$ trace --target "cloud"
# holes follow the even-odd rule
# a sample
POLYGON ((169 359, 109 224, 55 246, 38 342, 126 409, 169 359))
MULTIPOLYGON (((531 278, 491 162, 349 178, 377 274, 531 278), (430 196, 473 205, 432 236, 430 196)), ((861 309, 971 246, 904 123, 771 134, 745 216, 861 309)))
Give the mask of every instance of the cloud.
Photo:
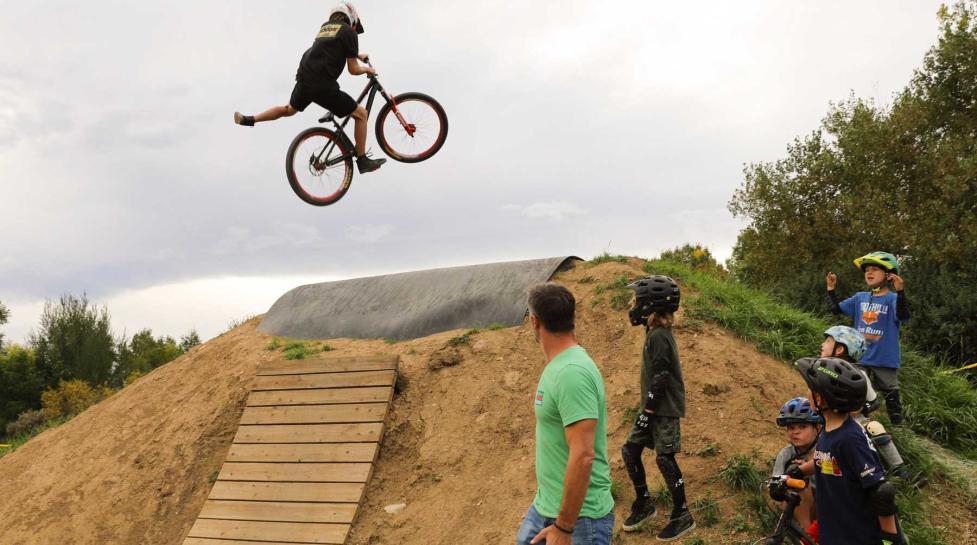
POLYGON ((501 209, 507 211, 515 212, 525 217, 533 219, 548 219, 556 221, 561 221, 565 219, 569 216, 582 215, 587 214, 587 211, 572 203, 564 201, 552 201, 548 202, 538 202, 526 206, 511 204, 503 205, 501 209))
POLYGON ((367 243, 374 243, 386 237, 396 229, 391 224, 363 224, 349 226, 346 231, 347 238, 356 242, 367 243))
POLYGON ((289 223, 273 227, 271 231, 266 233, 256 232, 247 227, 235 226, 226 228, 224 237, 217 241, 213 248, 213 253, 221 256, 240 253, 255 254, 268 250, 285 248, 308 249, 317 247, 325 241, 315 226, 289 223))

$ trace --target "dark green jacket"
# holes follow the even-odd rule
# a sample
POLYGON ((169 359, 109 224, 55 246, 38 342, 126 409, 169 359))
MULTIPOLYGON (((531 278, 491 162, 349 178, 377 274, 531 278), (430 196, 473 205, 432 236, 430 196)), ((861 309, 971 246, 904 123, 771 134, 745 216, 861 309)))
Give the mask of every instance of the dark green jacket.
POLYGON ((642 357, 642 364, 640 376, 643 399, 642 408, 653 410, 656 415, 672 417, 685 417, 685 390, 678 350, 670 328, 657 327, 647 331, 642 357))

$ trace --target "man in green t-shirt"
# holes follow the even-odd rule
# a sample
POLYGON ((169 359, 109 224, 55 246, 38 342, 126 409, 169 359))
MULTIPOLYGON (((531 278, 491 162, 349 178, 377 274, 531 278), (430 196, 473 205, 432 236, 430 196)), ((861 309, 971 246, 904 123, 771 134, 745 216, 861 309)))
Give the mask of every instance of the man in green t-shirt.
POLYGON ((534 398, 536 422, 536 458, 537 494, 518 530, 516 545, 544 544, 549 545, 610 545, 614 519, 610 472, 607 454, 606 400, 603 381, 600 371, 584 349, 577 344, 574 332, 575 298, 564 286, 551 282, 534 286, 529 293, 530 320, 536 339, 540 344, 547 362, 540 377, 534 398))

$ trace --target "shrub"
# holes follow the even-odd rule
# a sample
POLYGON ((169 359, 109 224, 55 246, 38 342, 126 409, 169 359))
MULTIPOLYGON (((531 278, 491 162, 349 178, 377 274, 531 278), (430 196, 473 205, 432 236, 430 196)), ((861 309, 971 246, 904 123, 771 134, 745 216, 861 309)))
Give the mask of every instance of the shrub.
POLYGON ((65 417, 70 417, 78 414, 112 394, 113 390, 104 387, 98 388, 93 388, 82 380, 71 380, 69 381, 61 381, 58 388, 54 390, 46 390, 42 395, 42 411, 47 419, 52 420, 65 417))
POLYGON ((6 426, 6 437, 11 438, 32 434, 36 430, 42 427, 47 419, 43 410, 29 410, 20 414, 17 419, 6 426))
POLYGON ((738 490, 751 492, 759 489, 762 478, 759 470, 754 463, 752 457, 744 455, 733 455, 727 461, 720 471, 719 475, 721 479, 734 489, 738 490))

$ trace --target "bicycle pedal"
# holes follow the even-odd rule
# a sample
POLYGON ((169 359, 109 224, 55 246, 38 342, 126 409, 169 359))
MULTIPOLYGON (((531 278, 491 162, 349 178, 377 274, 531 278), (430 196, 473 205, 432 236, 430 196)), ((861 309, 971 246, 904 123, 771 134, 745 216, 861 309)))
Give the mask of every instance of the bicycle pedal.
POLYGON ((332 112, 328 112, 318 120, 321 123, 325 123, 332 122, 334 118, 334 116, 332 112))

